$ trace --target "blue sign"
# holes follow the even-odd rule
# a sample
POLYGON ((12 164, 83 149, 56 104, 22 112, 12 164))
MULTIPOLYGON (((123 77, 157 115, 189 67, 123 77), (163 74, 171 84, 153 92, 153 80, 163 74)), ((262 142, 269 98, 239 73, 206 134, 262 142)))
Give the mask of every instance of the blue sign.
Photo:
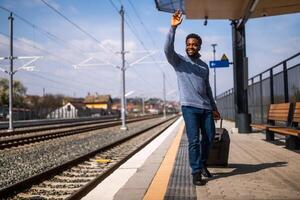
POLYGON ((227 60, 217 60, 215 61, 211 61, 209 62, 210 68, 216 68, 229 67, 229 61, 227 60))

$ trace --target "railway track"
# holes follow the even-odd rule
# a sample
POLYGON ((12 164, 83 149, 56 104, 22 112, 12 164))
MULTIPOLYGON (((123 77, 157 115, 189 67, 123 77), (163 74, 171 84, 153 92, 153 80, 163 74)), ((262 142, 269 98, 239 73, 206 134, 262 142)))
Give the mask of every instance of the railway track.
POLYGON ((156 137, 174 122, 177 117, 171 117, 165 120, 159 120, 149 125, 122 138, 117 139, 97 149, 57 166, 6 187, 0 190, 0 197, 11 199, 78 199, 82 197, 90 191, 95 186, 104 179, 118 167, 133 155, 156 137), (33 186, 30 189, 29 186, 33 186))
MULTIPOLYGON (((78 122, 84 122, 100 120, 107 120, 115 118, 121 118, 117 115, 106 115, 108 116, 92 117, 82 117, 78 118, 60 119, 46 119, 34 120, 30 120, 14 121, 14 126, 15 130, 16 130, 29 127, 40 126, 47 125, 64 124, 78 122)), ((9 126, 7 121, 1 121, 0 124, 0 132, 6 132, 9 126)))
POLYGON ((51 130, 57 129, 71 127, 99 123, 114 121, 118 121, 120 119, 118 118, 109 118, 107 119, 101 119, 85 121, 78 121, 62 123, 52 124, 43 124, 31 126, 26 126, 14 129, 14 131, 10 132, 9 132, 6 130, 0 130, 0 137, 12 136, 14 135, 23 134, 29 132, 35 132, 47 130, 53 129, 51 130))
MULTIPOLYGON (((4 134, 0 136, 0 149, 8 148, 32 143, 34 142, 38 142, 51 139, 85 132, 114 126, 120 125, 121 123, 119 119, 112 119, 107 120, 83 122, 61 125, 56 125, 37 127, 28 128, 4 134)), ((128 119, 126 123, 131 123, 149 119, 154 117, 152 116, 147 116, 145 117, 128 119)))

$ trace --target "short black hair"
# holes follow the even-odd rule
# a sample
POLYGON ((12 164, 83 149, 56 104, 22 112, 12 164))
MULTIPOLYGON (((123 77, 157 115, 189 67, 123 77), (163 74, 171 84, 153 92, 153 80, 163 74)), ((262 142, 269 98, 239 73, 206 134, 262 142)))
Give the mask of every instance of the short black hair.
POLYGON ((200 47, 202 44, 202 39, 201 38, 198 34, 192 33, 186 36, 186 43, 189 38, 194 38, 198 40, 199 44, 200 47))

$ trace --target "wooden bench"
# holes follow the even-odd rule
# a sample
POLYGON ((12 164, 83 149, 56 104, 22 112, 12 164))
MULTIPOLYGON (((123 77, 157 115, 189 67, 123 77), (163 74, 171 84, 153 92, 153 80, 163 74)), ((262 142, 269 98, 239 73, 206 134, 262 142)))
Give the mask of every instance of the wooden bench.
POLYGON ((251 127, 261 130, 266 131, 266 140, 269 141, 274 140, 274 132, 270 131, 270 128, 277 128, 281 127, 283 128, 288 126, 290 117, 291 109, 292 108, 291 103, 282 103, 278 104, 272 104, 270 105, 268 114, 267 119, 267 124, 250 124, 251 127), (284 125, 275 125, 277 121, 278 122, 284 123, 284 125))
POLYGON ((281 134, 286 136, 286 147, 292 149, 300 149, 300 131, 299 127, 300 119, 300 102, 297 102, 295 105, 291 126, 287 127, 270 127, 267 129, 271 132, 273 132, 281 134))

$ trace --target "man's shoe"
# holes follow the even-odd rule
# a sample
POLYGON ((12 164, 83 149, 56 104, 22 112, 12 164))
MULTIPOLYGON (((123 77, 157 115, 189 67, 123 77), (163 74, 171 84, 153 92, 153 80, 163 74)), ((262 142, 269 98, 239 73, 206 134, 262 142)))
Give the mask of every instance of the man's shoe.
POLYGON ((204 177, 208 178, 212 178, 213 177, 209 171, 208 170, 206 166, 203 166, 202 171, 201 169, 201 173, 204 177))
POLYGON ((202 181, 202 176, 200 172, 198 173, 193 174, 193 184, 197 186, 200 186, 205 185, 206 182, 203 180, 202 181))

